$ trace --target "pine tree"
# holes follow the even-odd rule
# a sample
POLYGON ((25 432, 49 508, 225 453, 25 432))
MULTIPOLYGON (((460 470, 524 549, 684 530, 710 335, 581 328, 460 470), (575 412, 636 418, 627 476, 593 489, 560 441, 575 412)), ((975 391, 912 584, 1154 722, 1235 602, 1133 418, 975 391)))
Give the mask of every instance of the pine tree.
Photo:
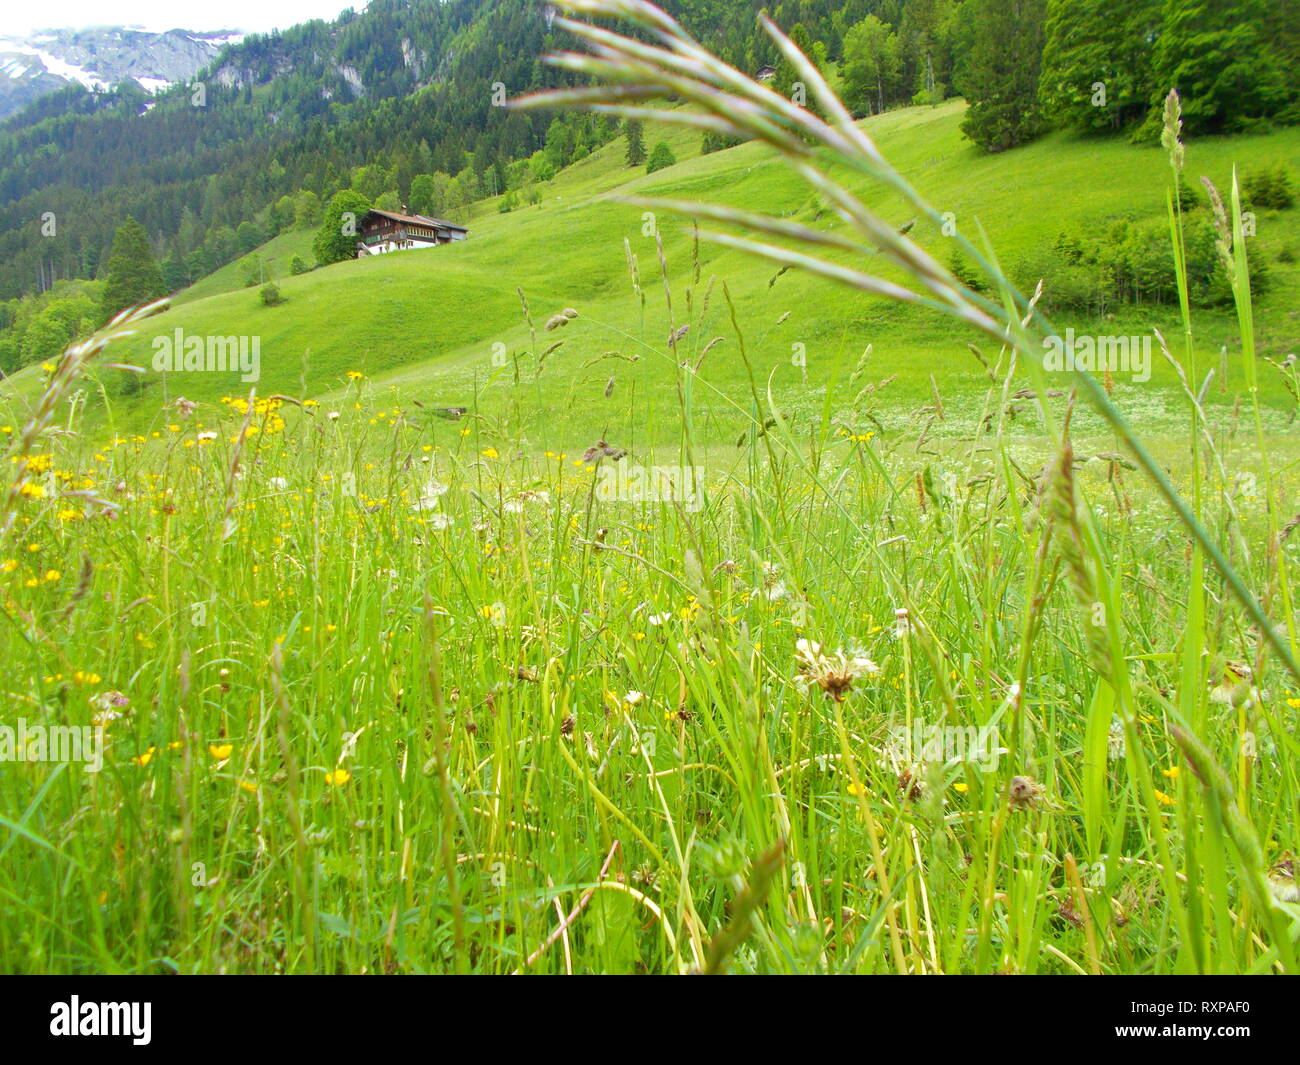
POLYGON ((185 286, 189 281, 186 263, 178 254, 174 254, 161 264, 160 269, 165 284, 169 292, 174 292, 185 286))
POLYGON ((967 92, 969 107, 961 128, 972 141, 993 153, 1025 143, 1040 133, 1044 125, 1038 101, 1038 86, 1044 35, 1045 0, 967 0, 973 15, 975 41, 969 60, 967 92))
POLYGON ((108 265, 107 281, 102 304, 102 319, 107 321, 124 309, 153 301, 167 295, 167 287, 152 253, 146 231, 133 217, 129 216, 116 232, 108 265))
POLYGON ((627 140, 625 161, 629 167, 639 166, 646 161, 646 151, 644 142, 642 122, 635 120, 629 119, 624 122, 624 132, 627 140))
MULTIPOLYGON (((771 85, 772 89, 780 95, 793 99, 796 95, 796 86, 801 84, 798 80, 799 75, 792 63, 782 55, 776 67, 771 85)), ((797 22, 790 30, 789 35, 792 42, 810 60, 814 60, 814 46, 809 32, 801 22, 797 22)), ((802 86, 802 91, 797 94, 800 98, 795 101, 803 106, 807 104, 808 86, 802 86)))

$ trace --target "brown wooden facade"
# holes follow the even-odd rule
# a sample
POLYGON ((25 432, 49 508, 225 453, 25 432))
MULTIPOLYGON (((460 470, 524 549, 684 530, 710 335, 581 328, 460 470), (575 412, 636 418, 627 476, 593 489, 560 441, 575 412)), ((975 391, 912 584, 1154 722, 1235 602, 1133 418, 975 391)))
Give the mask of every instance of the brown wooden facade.
POLYGON ((358 257, 392 251, 435 246, 464 240, 468 232, 466 228, 450 221, 423 216, 370 209, 359 223, 357 250, 358 257))

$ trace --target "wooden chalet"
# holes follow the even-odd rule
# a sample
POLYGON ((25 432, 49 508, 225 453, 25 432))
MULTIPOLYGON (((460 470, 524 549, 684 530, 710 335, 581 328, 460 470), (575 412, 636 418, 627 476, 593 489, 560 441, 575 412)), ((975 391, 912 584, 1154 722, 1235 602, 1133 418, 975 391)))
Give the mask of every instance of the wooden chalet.
POLYGON ((433 247, 466 239, 468 229, 450 221, 422 216, 371 209, 362 218, 359 225, 357 248, 357 258, 400 250, 433 247))

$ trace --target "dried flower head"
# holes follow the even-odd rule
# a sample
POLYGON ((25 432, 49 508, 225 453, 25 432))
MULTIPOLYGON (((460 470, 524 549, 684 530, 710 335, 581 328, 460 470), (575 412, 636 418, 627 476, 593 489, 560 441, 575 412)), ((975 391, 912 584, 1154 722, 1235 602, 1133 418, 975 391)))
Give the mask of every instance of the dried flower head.
POLYGON ((1217 677, 1211 671, 1211 679, 1216 682, 1210 693, 1210 701, 1236 708, 1245 704, 1252 694, 1253 669, 1244 662, 1225 660, 1221 664, 1217 677))
POLYGON ((1010 808, 1014 810, 1028 809, 1037 806, 1045 792, 1044 787, 1031 777, 1025 776, 1014 776, 1008 786, 1008 803, 1010 808))
POLYGON ((602 439, 585 450, 582 457, 584 462, 591 462, 604 457, 608 457, 615 461, 619 460, 627 454, 626 450, 612 446, 602 439))
POLYGON ((861 676, 878 676, 880 671, 876 664, 861 653, 837 651, 828 655, 816 641, 801 639, 796 642, 796 683, 806 689, 814 685, 837 702, 842 702, 845 696, 852 688, 854 680, 861 676))
POLYGON ((1300 888, 1297 884, 1295 877, 1295 864, 1293 856, 1288 852, 1275 864, 1268 871, 1268 882, 1270 891, 1279 901, 1293 903, 1300 903, 1300 888))
POLYGON ((913 801, 918 800, 923 796, 926 786, 923 778, 924 768, 920 763, 902 767, 898 773, 899 794, 906 800, 913 801))
POLYGON ((568 321, 578 317, 578 311, 573 308, 566 308, 546 321, 545 328, 548 331, 553 331, 568 324, 568 321))
POLYGON ((1235 267, 1232 254, 1232 232, 1227 210, 1220 193, 1210 178, 1203 176, 1201 180, 1207 191, 1214 226, 1216 251, 1230 278, 1233 274, 1235 267))

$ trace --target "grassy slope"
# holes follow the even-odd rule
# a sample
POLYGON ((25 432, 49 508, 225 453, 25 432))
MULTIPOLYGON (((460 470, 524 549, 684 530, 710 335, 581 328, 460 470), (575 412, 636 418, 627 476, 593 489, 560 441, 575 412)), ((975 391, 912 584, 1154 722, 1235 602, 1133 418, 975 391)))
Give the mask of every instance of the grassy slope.
POLYGON ((306 230, 293 230, 279 235, 249 254, 230 263, 173 296, 173 304, 183 305, 224 293, 243 289, 249 262, 265 260, 267 280, 282 280, 290 275, 290 264, 295 256, 300 256, 309 264, 314 261, 312 246, 314 233, 306 230))
MULTIPOLYGON (((276 391, 336 401, 347 371, 359 370, 408 410, 412 399, 499 412, 514 392, 490 359, 494 343, 512 352, 529 346, 515 286, 524 287, 537 327, 565 305, 579 309, 581 318, 540 344, 562 337, 566 344, 548 359, 538 388, 526 390, 527 421, 548 428, 559 445, 574 445, 603 434, 619 439, 666 422, 677 401, 673 363, 660 324, 667 319, 654 239, 642 234, 641 211, 610 199, 622 193, 691 196, 814 219, 817 206, 796 178, 757 144, 699 157, 694 134, 650 128, 647 143, 668 138, 682 163, 650 176, 623 166, 621 141, 606 146, 561 174, 540 205, 501 216, 489 202, 471 224, 471 239, 459 246, 342 264, 280 281, 287 305, 267 310, 230 266, 181 294, 176 307, 117 353, 124 361, 148 362, 149 338, 179 327, 192 334, 245 334, 261 336, 263 394, 276 391), (644 314, 629 285, 623 239, 638 257, 646 302, 644 314), (583 365, 614 349, 640 361, 583 365), (611 373, 617 377, 613 399, 603 397, 611 373)), ((886 393, 895 424, 907 425, 910 410, 929 399, 931 373, 945 392, 971 392, 983 377, 962 336, 948 323, 791 272, 770 285, 776 270, 738 254, 700 246, 701 277, 687 301, 693 255, 690 225, 677 218, 658 218, 675 298, 673 321, 693 323, 680 352, 697 353, 714 335, 728 337, 707 356, 695 395, 696 423, 714 440, 729 439, 743 422, 749 388, 716 278, 729 284, 759 379, 770 374, 795 414, 821 411, 825 389, 850 371, 867 343, 874 348, 869 377, 897 375, 886 393), (807 348, 806 375, 790 363, 794 344, 807 348)), ((1083 140, 1056 135, 1002 156, 983 156, 960 137, 960 101, 933 108, 910 108, 867 120, 866 127, 922 194, 977 239, 982 228, 1005 263, 1064 229, 1161 212, 1169 172, 1163 153, 1115 140, 1083 140)), ((1233 164, 1250 167, 1282 161, 1300 167, 1300 130, 1255 137, 1194 142, 1188 149, 1188 177, 1207 174, 1226 189, 1233 164)), ((156 419, 160 399, 181 394, 204 401, 245 391, 233 375, 189 374, 165 382, 150 372, 142 398, 116 407, 120 423, 140 428, 156 419)), ((1297 344, 1295 271, 1277 266, 1275 287, 1258 309, 1261 352, 1283 354, 1297 344)), ((1158 417, 1176 401, 1172 376, 1157 364, 1156 387, 1117 384, 1144 417, 1158 417)), ((1132 310, 1092 331, 1122 334, 1177 328, 1169 308, 1132 310)), ((1197 325, 1207 361, 1233 340, 1234 323, 1226 314, 1200 314, 1197 325)), ((1261 218, 1259 244, 1271 259, 1282 242, 1295 244, 1295 212, 1261 218)), ((278 237, 265 251, 285 261, 310 243, 310 233, 278 237)), ((884 218, 904 223, 911 214, 890 195, 873 202, 884 218)), ((918 225, 912 235, 946 262, 946 239, 918 225)), ((20 395, 33 387, 19 375, 11 387, 20 395)))

